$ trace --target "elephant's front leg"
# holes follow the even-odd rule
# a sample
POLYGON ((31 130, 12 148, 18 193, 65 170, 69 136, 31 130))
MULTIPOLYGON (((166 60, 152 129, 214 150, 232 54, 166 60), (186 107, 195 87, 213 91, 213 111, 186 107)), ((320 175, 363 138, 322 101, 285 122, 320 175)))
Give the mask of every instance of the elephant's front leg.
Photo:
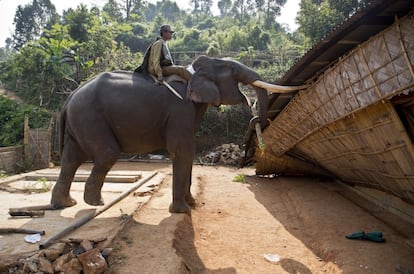
POLYGON ((170 206, 169 211, 172 213, 190 213, 191 210, 190 205, 193 206, 195 202, 191 195, 190 190, 191 183, 192 163, 192 157, 185 156, 177 156, 173 158, 173 200, 170 206))

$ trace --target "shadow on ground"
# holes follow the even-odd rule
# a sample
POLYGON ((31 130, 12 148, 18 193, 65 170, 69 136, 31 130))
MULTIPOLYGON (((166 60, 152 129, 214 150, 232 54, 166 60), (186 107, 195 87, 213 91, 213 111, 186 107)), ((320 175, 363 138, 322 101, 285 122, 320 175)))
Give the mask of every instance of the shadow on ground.
POLYGON ((182 222, 179 223, 175 232, 175 236, 173 246, 176 249, 178 254, 182 257, 184 266, 186 270, 190 273, 195 273, 228 274, 237 273, 236 268, 228 268, 211 270, 206 268, 200 257, 198 255, 197 250, 194 244, 195 243, 194 230, 193 224, 191 216, 185 216, 182 222))
POLYGON ((141 223, 131 219, 127 226, 120 234, 117 240, 114 242, 115 254, 110 260, 112 265, 107 273, 197 273, 228 274, 237 273, 234 268, 219 269, 213 270, 207 269, 198 255, 195 245, 194 230, 191 216, 182 214, 174 214, 161 220, 159 224, 153 225, 141 223), (133 262, 127 261, 132 258, 133 262), (145 238, 141 237, 145 234, 145 238), (129 254, 124 253, 129 251, 129 254))
MULTIPOLYGON (((284 226, 286 230, 299 240, 316 255, 324 261, 333 263, 341 268, 344 273, 393 273, 401 266, 414 272, 414 250, 406 244, 409 236, 413 233, 414 228, 409 223, 394 216, 366 201, 362 201, 343 186, 333 181, 323 181, 317 178, 291 177, 278 177, 270 179, 251 176, 247 178, 249 188, 254 194, 256 199, 284 226), (367 241, 346 239, 345 235, 361 230, 366 232, 375 231, 382 231, 387 243, 378 243, 367 241)), ((288 260, 280 262, 287 273, 312 273, 304 266, 288 260)))

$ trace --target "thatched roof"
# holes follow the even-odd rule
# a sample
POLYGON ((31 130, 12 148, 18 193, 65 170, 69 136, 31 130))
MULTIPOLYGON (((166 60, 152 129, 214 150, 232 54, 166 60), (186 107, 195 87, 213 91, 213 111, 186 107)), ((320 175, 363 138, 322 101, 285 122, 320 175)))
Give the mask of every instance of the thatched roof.
POLYGON ((261 174, 296 173, 315 174, 330 174, 348 183, 376 189, 389 193, 407 202, 414 204, 414 11, 414 1, 373 1, 369 6, 358 12, 312 49, 288 71, 279 84, 308 84, 307 89, 286 95, 272 95, 269 116, 273 122, 263 131, 264 149, 260 150, 255 137, 251 134, 247 142, 248 146, 247 157, 256 161, 256 173, 261 174))

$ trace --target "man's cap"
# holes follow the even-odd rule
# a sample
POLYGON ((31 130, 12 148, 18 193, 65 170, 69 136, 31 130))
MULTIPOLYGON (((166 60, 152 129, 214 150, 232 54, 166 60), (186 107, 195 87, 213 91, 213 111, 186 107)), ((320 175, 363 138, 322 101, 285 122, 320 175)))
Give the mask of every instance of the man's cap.
POLYGON ((160 31, 167 31, 171 33, 172 33, 176 32, 172 30, 170 25, 163 25, 160 27, 160 31))

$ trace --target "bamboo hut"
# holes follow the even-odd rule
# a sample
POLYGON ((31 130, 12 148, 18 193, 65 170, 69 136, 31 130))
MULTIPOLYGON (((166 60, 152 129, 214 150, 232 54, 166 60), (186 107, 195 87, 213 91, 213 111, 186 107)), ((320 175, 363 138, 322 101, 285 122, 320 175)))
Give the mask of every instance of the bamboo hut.
POLYGON ((278 83, 288 85, 307 85, 307 89, 288 94, 270 94, 269 116, 271 124, 263 131, 264 149, 259 149, 255 138, 249 138, 247 155, 255 162, 257 174, 320 174, 333 176, 379 201, 387 199, 414 206, 414 1, 374 1, 357 12, 302 57, 286 74, 278 83))

